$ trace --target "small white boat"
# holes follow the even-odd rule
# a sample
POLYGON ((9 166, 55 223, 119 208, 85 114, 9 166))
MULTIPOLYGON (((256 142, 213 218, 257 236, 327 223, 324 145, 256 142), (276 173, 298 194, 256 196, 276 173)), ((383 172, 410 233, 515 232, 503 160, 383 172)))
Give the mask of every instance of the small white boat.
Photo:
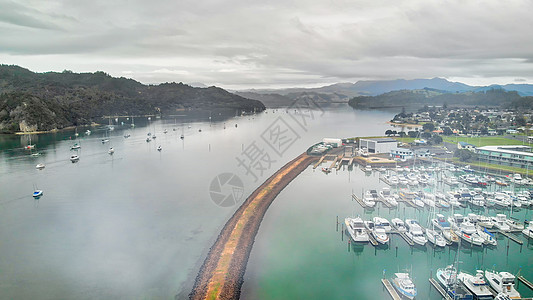
POLYGON ((323 167, 322 169, 322 173, 323 172, 327 174, 331 172, 331 169, 327 167, 323 167))
POLYGON ((85 135, 87 135, 87 136, 91 134, 91 131, 90 130, 86 130, 85 135))
POLYGON ((479 270, 476 270, 476 274, 475 276, 465 272, 461 272, 458 274, 458 278, 468 289, 474 296, 475 298, 480 299, 493 299, 493 296, 489 289, 489 287, 485 280, 484 281, 483 271, 479 270))
POLYGON ((81 146, 77 143, 74 144, 74 145, 69 148, 72 150, 76 150, 81 148, 81 146))
POLYGON ((128 138, 132 135, 129 134, 126 134, 125 133, 124 138, 128 138))
POLYGON ((146 140, 146 142, 151 142, 151 138, 149 137, 147 137, 146 140))
POLYGON ((467 289, 457 282, 457 270, 454 265, 450 265, 445 268, 441 268, 437 269, 436 273, 436 277, 440 284, 444 287, 445 291, 447 291, 448 295, 452 297, 452 299, 460 300, 473 299, 472 295, 467 289))
POLYGON ((506 221, 509 226, 510 226, 511 230, 524 230, 524 224, 520 222, 511 219, 507 219, 506 221))
POLYGON ((364 196, 362 200, 365 205, 369 207, 374 207, 376 203, 372 194, 368 191, 367 191, 364 196))
POLYGON ((408 299, 413 299, 415 298, 417 294, 417 290, 414 284, 410 278, 408 273, 395 273, 396 277, 391 280, 393 285, 398 292, 404 297, 408 299))
POLYGON ((408 230, 406 234, 413 242, 419 245, 423 246, 427 243, 427 239, 422 229, 422 228, 416 220, 412 219, 406 219, 405 223, 408 230))
POLYGON ((426 235, 427 241, 428 241, 436 246, 441 247, 445 247, 446 245, 446 240, 435 230, 430 229, 426 229, 426 235))
POLYGON ((36 165, 36 169, 37 169, 41 170, 45 168, 45 164, 41 163, 40 163, 36 165))
POLYGON ((77 155, 71 155, 70 159, 72 163, 79 161, 79 156, 77 155))
POLYGON ((393 225, 399 233, 400 232, 405 232, 407 231, 407 227, 406 229, 405 224, 401 219, 397 218, 393 218, 391 221, 393 225))
POLYGON ((507 272, 485 271, 485 276, 487 280, 490 285, 495 291, 499 293, 503 293, 507 295, 512 299, 521 299, 521 295, 515 288, 515 277, 512 273, 507 272))
POLYGON ((366 165, 364 171, 367 172, 371 172, 372 171, 372 167, 370 165, 366 165))
POLYGON ((391 232, 392 228, 388 220, 384 218, 380 217, 375 217, 373 218, 374 226, 378 228, 383 228, 387 234, 388 233, 391 232))
POLYGON ((115 151, 112 147, 111 147, 108 152, 110 155, 113 155, 115 151))
POLYGON ((533 238, 533 222, 530 222, 527 227, 523 230, 522 231, 522 232, 525 236, 529 238, 533 238))
POLYGON ((109 142, 109 139, 105 138, 107 139, 103 139, 101 140, 102 144, 109 142))
POLYGON ((350 235, 354 242, 368 242, 369 240, 368 234, 367 234, 363 220, 359 217, 355 218, 345 218, 345 224, 348 231, 350 235))
POLYGON ((452 229, 447 229, 449 230, 443 230, 442 233, 443 237, 447 240, 453 243, 458 243, 460 239, 459 238, 452 229))
POLYGON ((497 214, 497 216, 496 217, 492 217, 491 219, 494 224, 495 225, 493 226, 502 231, 510 231, 511 229, 511 228, 507 222, 507 218, 505 214, 497 214))
POLYGON ((485 228, 478 225, 476 226, 477 234, 484 240, 484 244, 495 246, 497 245, 497 241, 495 236, 485 228))
POLYGON ((165 134, 168 132, 166 128, 163 132, 165 134))
POLYGON ((389 241, 389 237, 383 227, 379 227, 375 225, 371 233, 374 237, 378 243, 383 244, 387 244, 389 241))
POLYGON ((160 144, 157 148, 158 151, 162 151, 162 148, 160 144))
POLYGON ((468 221, 468 220, 464 220, 460 225, 458 230, 456 230, 456 234, 462 239, 471 244, 477 246, 482 246, 484 242, 484 239, 480 237, 474 224, 468 221))
POLYGON ((34 190, 33 194, 31 195, 35 198, 38 198, 42 196, 43 195, 43 191, 41 190, 34 190))

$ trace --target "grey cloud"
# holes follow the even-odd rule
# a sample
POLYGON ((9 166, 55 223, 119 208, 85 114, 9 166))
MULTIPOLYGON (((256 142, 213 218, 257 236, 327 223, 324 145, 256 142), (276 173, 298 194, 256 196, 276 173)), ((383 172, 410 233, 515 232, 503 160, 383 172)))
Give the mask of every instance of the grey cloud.
POLYGON ((129 69, 133 78, 154 83, 160 81, 200 81, 209 84, 249 86, 258 85, 295 85, 354 81, 360 79, 441 77, 497 77, 533 79, 533 67, 530 63, 533 50, 533 41, 528 30, 533 27, 533 19, 528 15, 533 9, 533 2, 522 0, 507 2, 493 0, 477 3, 454 0, 439 2, 418 0, 389 2, 365 0, 361 1, 286 1, 276 0, 266 3, 255 3, 243 0, 171 1, 80 1, 53 0, 34 8, 35 2, 22 1, 20 5, 9 2, 9 13, 0 13, 0 19, 11 24, 21 23, 24 28, 0 27, 0 52, 12 58, 8 63, 19 63, 31 68, 54 68, 54 61, 36 64, 33 56, 46 54, 55 57, 69 57, 69 69, 100 69, 115 75, 129 69), (54 25, 63 31, 34 30, 54 25), (156 72, 167 69, 172 72, 156 72))

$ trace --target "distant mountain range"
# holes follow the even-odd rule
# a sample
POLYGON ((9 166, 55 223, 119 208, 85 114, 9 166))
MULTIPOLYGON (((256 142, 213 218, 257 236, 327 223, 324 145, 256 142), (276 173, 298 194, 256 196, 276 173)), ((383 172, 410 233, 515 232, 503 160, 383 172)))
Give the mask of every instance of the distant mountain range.
POLYGON ((38 73, 13 65, 0 65, 0 133, 10 133, 18 131, 43 131, 62 128, 75 125, 86 125, 106 115, 136 115, 173 114, 189 110, 225 111, 229 113, 262 111, 266 108, 260 101, 247 99, 216 87, 197 88, 181 83, 165 83, 157 85, 145 85, 132 79, 112 77, 103 72, 87 73, 74 73, 70 71, 38 73))
POLYGON ((481 92, 496 89, 501 89, 507 91, 515 91, 521 96, 533 96, 533 84, 515 84, 480 86, 472 86, 457 82, 452 82, 442 78, 433 78, 431 79, 420 79, 406 80, 402 79, 377 81, 359 81, 355 83, 339 83, 317 88, 300 88, 278 89, 234 91, 237 94, 252 99, 260 100, 268 107, 286 106, 293 102, 296 98, 306 94, 309 97, 314 97, 317 102, 322 103, 348 102, 352 98, 358 96, 374 96, 379 95, 393 91, 404 90, 415 90, 432 89, 444 93, 481 92))

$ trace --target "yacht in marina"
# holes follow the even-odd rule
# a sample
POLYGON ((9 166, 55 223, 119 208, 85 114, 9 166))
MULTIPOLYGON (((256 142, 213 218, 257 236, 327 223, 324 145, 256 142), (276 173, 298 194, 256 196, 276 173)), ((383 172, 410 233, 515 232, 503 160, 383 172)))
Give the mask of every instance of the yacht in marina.
POLYGON ((371 234, 373 235, 377 242, 378 242, 381 244, 387 244, 389 241, 389 237, 383 227, 377 226, 374 223, 374 226, 372 230, 371 229, 371 234))
POLYGON ((453 214, 453 216, 449 217, 448 220, 450 224, 452 229, 457 230, 458 230, 461 224, 464 220, 464 216, 461 214, 453 214))
POLYGON ((443 231, 445 230, 449 230, 451 227, 450 223, 446 220, 444 215, 440 214, 436 214, 436 218, 433 218, 431 221, 434 226, 443 231))
POLYGON ((392 206, 397 206, 398 204, 398 203, 394 196, 390 193, 390 189, 386 187, 379 191, 379 198, 388 203, 392 206))
POLYGON ((362 200, 365 205, 369 207, 374 207, 376 203, 374 200, 375 200, 374 196, 369 192, 371 191, 366 191, 362 200))
POLYGON ((497 241, 495 235, 487 230, 487 228, 483 227, 482 227, 478 224, 476 227, 477 234, 484 240, 483 243, 487 245, 497 246, 497 241))
POLYGON ((427 242, 426 236, 425 236, 422 228, 418 223, 416 220, 410 219, 406 219, 406 226, 408 230, 406 234, 413 242, 419 245, 424 246, 427 242))
POLYGON ((520 230, 520 231, 525 229, 524 226, 524 224, 518 221, 511 219, 507 219, 506 221, 509 226, 510 226, 511 230, 520 230))
POLYGON ((429 228, 425 230, 427 241, 428 241, 434 245, 438 246, 439 247, 445 247, 446 245, 446 241, 441 234, 437 231, 433 229, 429 229, 429 228))
POLYGON ((442 268, 437 269, 436 274, 436 278, 450 297, 455 300, 473 300, 473 295, 463 285, 458 282, 457 273, 457 269, 453 265, 449 265, 448 267, 442 268))
POLYGON ((404 222, 401 219, 397 218, 393 218, 391 221, 393 225, 399 233, 400 232, 406 232, 407 230, 407 229, 404 222))
POLYGON ((521 299, 521 295, 515 288, 515 279, 516 277, 512 274, 508 272, 501 272, 491 271, 485 270, 485 277, 490 285, 496 292, 501 293, 508 295, 510 299, 521 299))
POLYGON ((507 218, 505 214, 497 214, 497 216, 496 217, 492 217, 491 220, 494 224, 494 228, 495 227, 501 231, 510 231, 511 229, 511 228, 507 222, 507 218))
POLYGON ((380 217, 374 217, 373 219, 374 225, 375 227, 382 228, 384 229, 386 233, 387 233, 391 232, 392 228, 388 220, 384 218, 380 217))
POLYGON ((484 240, 477 232, 475 225, 467 220, 464 220, 460 225, 458 230, 456 230, 456 234, 462 239, 472 245, 478 246, 482 246, 484 242, 484 240))
POLYGON ((533 238, 533 222, 530 221, 527 227, 523 230, 522 231, 522 232, 525 236, 529 238, 533 238))
POLYGON ((458 278, 467 288, 470 292, 474 295, 475 299, 484 300, 489 300, 493 299, 493 296, 486 281, 484 280, 483 271, 481 270, 476 270, 476 275, 472 275, 468 273, 464 272, 459 272, 458 278))
POLYGON ((367 233, 365 229, 365 225, 363 221, 360 217, 356 217, 358 218, 345 218, 345 224, 348 231, 353 241, 358 242, 368 242, 369 238, 367 233))
POLYGON ((392 278, 391 281, 396 290, 404 297, 408 299, 413 299, 415 298, 417 294, 417 290, 414 284, 410 278, 408 273, 395 273, 395 278, 392 278))

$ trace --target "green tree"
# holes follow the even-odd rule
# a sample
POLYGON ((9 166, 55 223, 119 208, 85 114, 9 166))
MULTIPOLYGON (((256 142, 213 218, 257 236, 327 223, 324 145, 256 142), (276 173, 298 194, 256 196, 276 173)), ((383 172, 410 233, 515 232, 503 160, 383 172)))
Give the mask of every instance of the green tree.
POLYGON ((423 127, 422 127, 424 131, 431 132, 435 129, 435 125, 432 123, 427 123, 423 124, 423 127))

